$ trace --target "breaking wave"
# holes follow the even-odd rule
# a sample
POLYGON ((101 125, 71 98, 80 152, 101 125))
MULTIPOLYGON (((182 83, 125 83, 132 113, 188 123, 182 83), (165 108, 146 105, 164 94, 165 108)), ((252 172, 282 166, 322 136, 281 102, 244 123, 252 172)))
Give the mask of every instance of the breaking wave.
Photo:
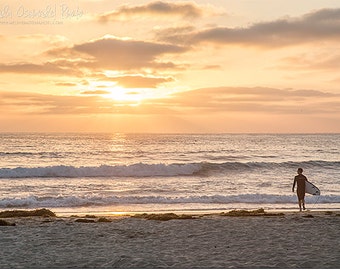
POLYGON ((7 168, 0 168, 0 178, 40 178, 63 177, 69 178, 90 177, 128 177, 177 176, 185 176, 199 174, 226 173, 234 171, 246 171, 259 169, 288 168, 286 169, 295 168, 301 166, 305 168, 315 168, 340 169, 340 162, 320 161, 315 161, 293 162, 288 161, 279 163, 271 162, 236 162, 214 163, 205 162, 180 164, 166 164, 162 163, 156 164, 148 164, 140 163, 129 165, 112 165, 90 166, 84 166, 78 167, 61 165, 53 166, 31 168, 27 167, 7 168))
MULTIPOLYGON (((259 194, 242 194, 240 195, 216 195, 172 197, 162 196, 110 196, 106 197, 102 196, 66 196, 46 197, 30 196, 23 198, 5 198, 0 200, 0 208, 31 207, 79 207, 119 205, 136 204, 219 204, 233 204, 237 203, 258 204, 285 204, 296 203, 296 195, 281 195, 259 194)), ((340 203, 340 196, 336 195, 327 195, 323 196, 310 196, 306 198, 306 203, 313 203, 317 200, 318 204, 340 203)))
POLYGON ((67 177, 71 178, 86 177, 139 177, 162 176, 192 175, 193 174, 201 169, 201 164, 149 164, 137 163, 139 164, 110 166, 108 165, 103 165, 95 167, 79 167, 59 165, 60 166, 52 166, 32 168, 27 168, 21 167, 10 169, 4 168, 0 169, 0 178, 15 178, 58 177, 67 177))

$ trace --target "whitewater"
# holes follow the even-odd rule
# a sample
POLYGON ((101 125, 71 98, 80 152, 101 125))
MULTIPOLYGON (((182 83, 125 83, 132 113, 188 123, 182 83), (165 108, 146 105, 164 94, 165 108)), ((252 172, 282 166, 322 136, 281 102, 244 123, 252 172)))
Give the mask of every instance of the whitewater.
POLYGON ((296 195, 290 190, 298 167, 302 167, 307 178, 321 189, 321 196, 307 195, 306 201, 308 209, 340 209, 340 134, 120 134, 112 134, 0 133, 0 210, 17 209, 49 208, 60 213, 108 212, 185 211, 221 211, 233 209, 255 209, 260 207, 270 210, 297 210, 296 195))

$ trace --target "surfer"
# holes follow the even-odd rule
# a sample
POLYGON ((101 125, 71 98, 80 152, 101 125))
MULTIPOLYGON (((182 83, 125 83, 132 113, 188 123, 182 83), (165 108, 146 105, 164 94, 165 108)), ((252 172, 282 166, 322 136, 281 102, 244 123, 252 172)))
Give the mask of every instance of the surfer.
POLYGON ((305 199, 304 201, 305 193, 305 189, 307 178, 302 174, 303 170, 302 168, 298 168, 297 172, 298 174, 299 175, 295 176, 293 185, 292 190, 294 192, 295 185, 297 184, 297 194, 300 211, 307 209, 305 207, 305 199))

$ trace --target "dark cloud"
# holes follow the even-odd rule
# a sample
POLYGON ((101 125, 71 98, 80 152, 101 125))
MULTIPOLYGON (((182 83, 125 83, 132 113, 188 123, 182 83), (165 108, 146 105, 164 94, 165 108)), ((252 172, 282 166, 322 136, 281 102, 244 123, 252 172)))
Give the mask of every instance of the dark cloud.
POLYGON ((104 22, 120 20, 127 20, 133 17, 145 15, 156 16, 179 16, 185 18, 197 18, 202 16, 207 10, 203 8, 192 2, 174 2, 154 1, 156 2, 151 2, 145 5, 129 6, 125 5, 111 12, 98 16, 98 20, 101 22, 104 22))
POLYGON ((169 68, 174 68, 175 64, 168 62, 163 62, 158 59, 158 57, 168 54, 177 54, 185 52, 189 49, 187 48, 175 45, 142 41, 126 39, 120 39, 113 37, 105 37, 101 39, 76 45, 72 49, 73 51, 84 53, 92 57, 96 61, 96 65, 101 68, 106 68, 118 70, 122 70, 137 69, 145 67, 161 67, 165 68, 169 66, 169 68))
POLYGON ((181 44, 196 44, 206 42, 215 44, 255 46, 266 47, 281 47, 291 45, 302 44, 308 42, 315 42, 331 40, 336 41, 340 40, 340 9, 323 9, 305 15, 299 18, 286 18, 268 22, 262 22, 254 24, 248 27, 241 28, 215 27, 207 29, 194 31, 190 28, 184 33, 181 32, 172 34, 167 30, 157 33, 157 37, 168 42, 173 42, 177 44, 181 41, 181 44))
MULTIPOLYGON (((121 70, 125 71, 130 70, 136 71, 145 68, 169 70, 177 70, 185 68, 182 64, 178 65, 170 61, 164 61, 162 58, 168 55, 174 55, 184 53, 190 49, 186 47, 168 44, 127 39, 121 39, 107 35, 106 37, 92 41, 86 42, 69 47, 63 47, 55 48, 45 51, 43 55, 52 58, 49 61, 38 64, 28 62, 20 63, 0 63, 0 73, 13 73, 69 75, 72 76, 90 76, 91 73, 100 72, 104 70, 121 70)), ((154 85, 169 81, 159 78, 140 78, 140 83, 154 85)), ((121 78, 122 84, 129 85, 128 78, 121 78)), ((130 78, 131 81, 135 78, 130 78)))

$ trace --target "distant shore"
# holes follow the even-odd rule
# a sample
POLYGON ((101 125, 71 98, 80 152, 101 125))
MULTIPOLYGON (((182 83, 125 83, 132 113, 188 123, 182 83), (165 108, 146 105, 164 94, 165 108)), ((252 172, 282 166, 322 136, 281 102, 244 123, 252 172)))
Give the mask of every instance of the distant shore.
POLYGON ((0 264, 2 268, 340 268, 340 247, 338 243, 340 236, 340 211, 278 212, 267 212, 262 209, 253 211, 240 210, 221 213, 189 214, 169 213, 157 214, 153 213, 134 215, 79 216, 67 217, 48 215, 21 217, 8 217, 0 219, 17 226, 0 226, 0 239, 2 246, 0 253, 0 264))

